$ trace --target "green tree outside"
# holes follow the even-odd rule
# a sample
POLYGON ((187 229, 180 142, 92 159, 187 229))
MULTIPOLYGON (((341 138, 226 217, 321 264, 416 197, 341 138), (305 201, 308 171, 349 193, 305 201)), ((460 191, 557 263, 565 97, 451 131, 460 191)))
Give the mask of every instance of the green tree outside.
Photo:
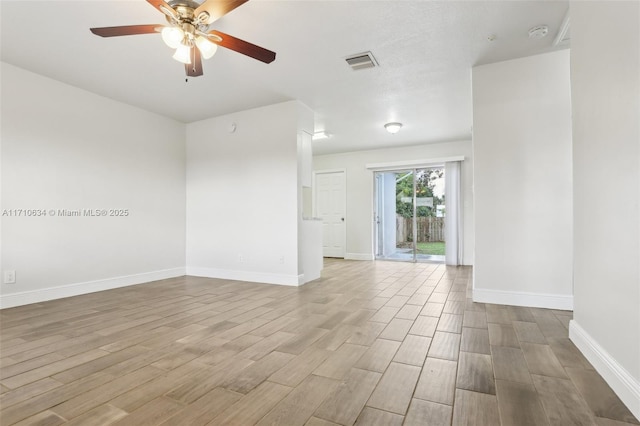
MULTIPOLYGON (((417 170, 416 177, 416 195, 418 198, 427 197, 433 197, 433 207, 422 206, 418 206, 416 212, 418 217, 436 216, 436 205, 444 205, 444 196, 441 198, 434 195, 435 181, 444 176, 444 169, 423 169, 417 170)), ((413 193, 413 181, 412 176, 413 172, 397 173, 396 184, 396 213, 406 218, 412 217, 413 213, 413 208, 412 203, 403 202, 401 198, 412 197, 413 193)))

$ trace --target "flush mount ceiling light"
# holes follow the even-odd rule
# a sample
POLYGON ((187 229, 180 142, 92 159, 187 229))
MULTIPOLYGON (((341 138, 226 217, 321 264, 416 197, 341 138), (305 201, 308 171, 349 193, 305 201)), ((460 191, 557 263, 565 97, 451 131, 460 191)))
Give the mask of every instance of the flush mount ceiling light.
POLYGON ((386 124, 385 123, 384 127, 389 133, 394 134, 398 133, 402 127, 402 123, 396 122, 391 122, 386 124))
POLYGON ((312 137, 312 140, 321 140, 330 138, 331 135, 325 131, 317 131, 319 132, 315 132, 312 137))
POLYGON ((214 55, 219 45, 263 62, 270 63, 275 59, 276 53, 271 51, 215 30, 211 30, 210 25, 215 21, 249 0, 206 0, 202 2, 197 2, 193 0, 146 0, 152 6, 165 15, 168 25, 135 25, 111 27, 91 28, 91 32, 102 37, 108 37, 156 33, 160 32, 166 45, 175 50, 173 58, 184 64, 187 76, 195 77, 203 74, 201 58, 208 59, 214 55))
POLYGON ((539 39, 543 38, 547 35, 549 30, 547 25, 539 25, 529 29, 528 34, 529 38, 534 39, 539 39))

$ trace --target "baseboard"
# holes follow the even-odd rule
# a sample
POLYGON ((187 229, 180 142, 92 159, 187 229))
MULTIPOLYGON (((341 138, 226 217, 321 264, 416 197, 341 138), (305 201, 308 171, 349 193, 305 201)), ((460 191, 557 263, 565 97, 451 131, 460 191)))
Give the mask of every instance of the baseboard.
POLYGON ((476 302, 520 306, 565 310, 573 310, 573 295, 562 295, 538 293, 517 292, 480 289, 473 288, 473 301, 476 302))
POLYGON ((355 260, 370 261, 374 260, 374 258, 373 254, 365 253, 345 253, 344 259, 347 260, 355 260))
POLYGON ((577 347, 618 396, 622 402, 626 405, 636 418, 640 419, 640 381, 634 377, 623 367, 595 340, 574 320, 570 320, 569 337, 577 347))
POLYGON ((187 266, 186 271, 188 275, 202 277, 234 280, 241 281, 292 286, 299 286, 304 277, 303 275, 292 275, 233 270, 187 266))
POLYGON ((71 284, 35 290, 0 295, 0 309, 8 308, 63 298, 75 296, 107 290, 150 282, 164 279, 177 277, 185 275, 185 268, 174 268, 169 269, 144 273, 71 284))
POLYGON ((315 280, 321 278, 321 273, 319 272, 315 274, 301 274, 299 277, 299 282, 298 280, 299 285, 303 285, 307 283, 315 280))

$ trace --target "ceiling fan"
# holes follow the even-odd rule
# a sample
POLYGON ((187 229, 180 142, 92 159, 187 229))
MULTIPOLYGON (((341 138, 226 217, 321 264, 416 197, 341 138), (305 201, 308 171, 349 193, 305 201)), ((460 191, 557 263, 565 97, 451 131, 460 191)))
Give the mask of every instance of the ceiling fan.
POLYGON ((202 57, 207 59, 213 56, 217 49, 218 45, 235 51, 265 63, 272 63, 275 59, 276 53, 261 47, 229 35, 209 28, 212 23, 249 0, 206 0, 201 4, 191 0, 171 0, 167 3, 163 0, 147 0, 151 5, 164 14, 169 25, 156 24, 90 28, 92 33, 102 37, 108 37, 145 34, 160 32, 163 40, 169 47, 176 49, 173 58, 185 64, 185 71, 187 75, 193 77, 203 75, 202 64, 202 57))

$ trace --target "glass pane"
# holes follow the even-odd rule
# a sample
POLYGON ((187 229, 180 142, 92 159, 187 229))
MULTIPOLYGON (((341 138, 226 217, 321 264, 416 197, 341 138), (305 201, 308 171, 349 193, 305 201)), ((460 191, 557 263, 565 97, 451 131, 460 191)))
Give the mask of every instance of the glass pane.
POLYGON ((380 259, 403 260, 414 261, 413 244, 413 170, 405 170, 403 171, 375 172, 376 191, 376 257, 380 259))
POLYGON ((445 251, 444 225, 445 207, 445 183, 444 168, 430 168, 416 170, 416 213, 417 236, 416 240, 417 260, 421 260, 444 261, 445 251))
POLYGON ((413 221, 414 213, 414 182, 413 184, 414 173, 412 169, 405 171, 395 172, 396 217, 396 257, 405 260, 414 260, 414 225, 413 221))

